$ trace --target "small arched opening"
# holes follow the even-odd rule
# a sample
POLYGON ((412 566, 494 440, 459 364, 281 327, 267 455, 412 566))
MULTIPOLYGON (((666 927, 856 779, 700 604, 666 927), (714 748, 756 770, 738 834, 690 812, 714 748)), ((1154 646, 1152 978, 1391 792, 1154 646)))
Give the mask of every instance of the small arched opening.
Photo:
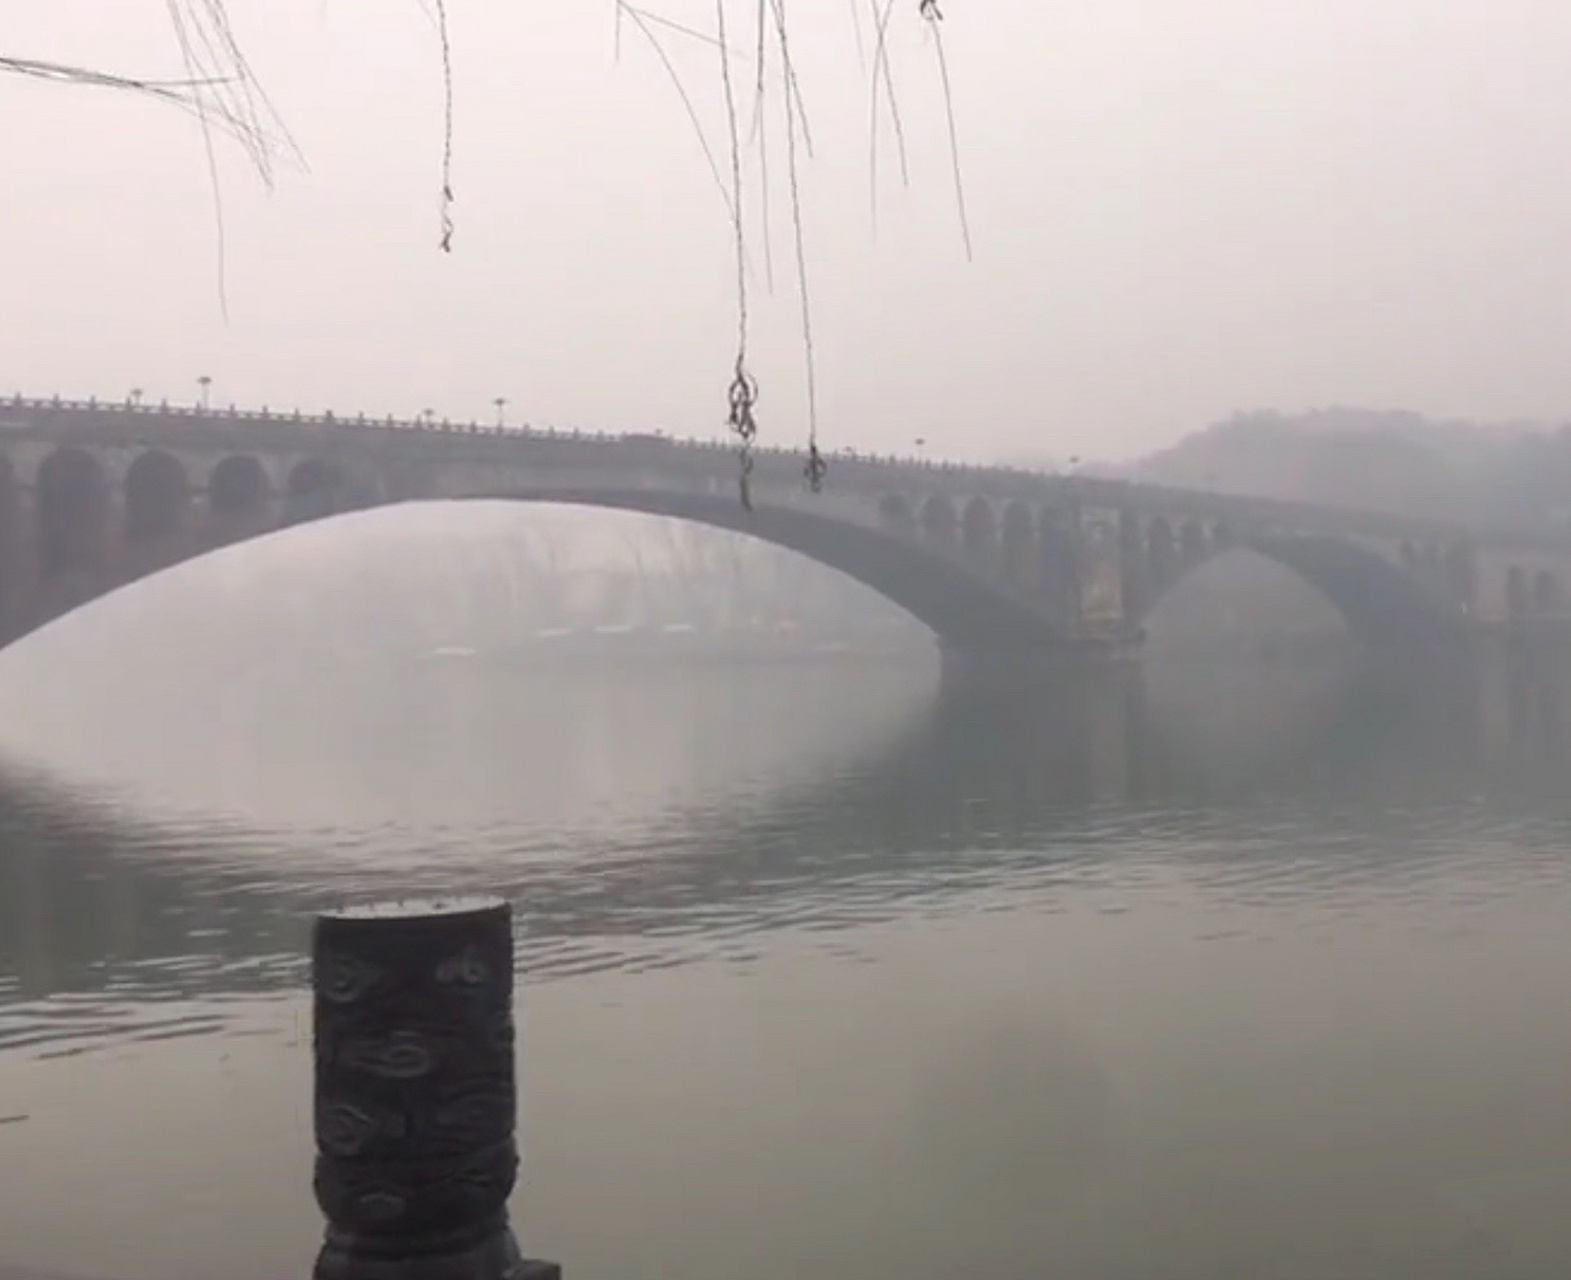
POLYGON ((214 467, 208 482, 208 509, 216 523, 226 527, 242 526, 257 521, 265 514, 271 487, 266 470, 258 459, 249 455, 233 455, 223 459, 214 467))
POLYGON ((342 468, 330 459, 315 457, 302 460, 290 472, 287 483, 285 522, 291 524, 322 518, 343 509, 346 489, 346 478, 342 468))
POLYGON ((963 513, 962 538, 964 547, 969 555, 990 565, 997 558, 998 548, 997 523, 992 506, 985 498, 978 496, 968 502, 963 513))
POLYGON ((882 525, 890 531, 906 537, 915 532, 916 521, 909 504, 902 495, 895 493, 884 494, 879 503, 879 515, 882 525))
POLYGON ((151 450, 138 456, 127 471, 124 488, 126 540, 130 545, 173 539, 184 531, 189 498, 189 482, 185 468, 177 458, 163 450, 151 450))
POLYGON ((91 453, 77 446, 66 446, 51 452, 39 469, 36 490, 39 564, 46 578, 69 573, 94 573, 103 571, 107 566, 109 518, 109 486, 104 468, 91 453))
POLYGON ((933 495, 924 504, 922 514, 922 528, 925 539, 941 546, 952 546, 958 539, 958 522, 953 505, 947 498, 940 495, 933 495))
POLYGON ((1037 541, 1032 510, 1026 503, 1015 501, 1006 506, 1002 524, 1002 544, 1005 575, 1011 584, 1022 589, 1030 589, 1036 576, 1037 541))

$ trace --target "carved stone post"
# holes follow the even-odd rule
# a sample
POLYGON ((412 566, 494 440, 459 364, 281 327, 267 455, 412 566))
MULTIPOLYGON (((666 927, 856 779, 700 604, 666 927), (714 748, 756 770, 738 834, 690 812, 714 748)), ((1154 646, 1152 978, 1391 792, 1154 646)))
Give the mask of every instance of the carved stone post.
POLYGON ((315 1193, 329 1226, 313 1273, 318 1280, 560 1280, 557 1267, 522 1260, 508 1220, 507 1201, 517 1175, 511 910, 505 902, 486 900, 358 909, 318 917, 313 944, 316 1169, 315 1193))

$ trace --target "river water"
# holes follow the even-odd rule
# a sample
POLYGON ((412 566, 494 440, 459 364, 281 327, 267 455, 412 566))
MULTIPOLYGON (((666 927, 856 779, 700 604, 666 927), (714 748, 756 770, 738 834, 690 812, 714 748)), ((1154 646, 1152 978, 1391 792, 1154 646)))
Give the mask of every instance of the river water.
POLYGON ((944 680, 935 662, 779 662, 544 668, 467 656, 199 662, 192 645, 115 649, 99 626, 61 626, 0 661, 0 705, 16 760, 0 795, 0 1269, 159 1280, 303 1276, 321 1232, 310 1191, 309 1014, 303 958, 311 910, 345 900, 456 891, 505 892, 519 913, 525 1166, 515 1214, 528 1251, 563 1261, 572 1280, 945 1280, 958 1274, 1002 1280, 1523 1280, 1571 1273, 1571 792, 1552 708, 1492 694, 1400 699, 1354 674, 1221 667, 996 688, 944 680))

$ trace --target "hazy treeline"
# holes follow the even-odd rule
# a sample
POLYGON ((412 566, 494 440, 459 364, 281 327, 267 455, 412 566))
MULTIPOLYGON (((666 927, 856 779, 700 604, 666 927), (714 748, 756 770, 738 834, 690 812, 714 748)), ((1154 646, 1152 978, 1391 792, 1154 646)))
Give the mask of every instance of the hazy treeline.
POLYGON ((1486 424, 1430 418, 1411 412, 1332 408, 1292 415, 1269 411, 1240 413, 1138 463, 1131 470, 1137 477, 1184 486, 1323 502, 1420 516, 1518 524, 1559 525, 1571 523, 1571 427, 1521 423, 1486 424))

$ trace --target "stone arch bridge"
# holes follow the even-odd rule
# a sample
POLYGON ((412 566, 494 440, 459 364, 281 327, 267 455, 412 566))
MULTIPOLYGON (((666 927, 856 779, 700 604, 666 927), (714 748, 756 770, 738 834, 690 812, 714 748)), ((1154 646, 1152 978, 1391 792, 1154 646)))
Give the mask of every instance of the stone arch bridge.
POLYGON ((429 500, 496 499, 579 504, 670 516, 746 533, 798 552, 863 582, 929 625, 945 649, 971 655, 1109 654, 1137 645, 1144 618, 1170 586, 1223 550, 1248 547, 1285 565, 1323 592, 1372 650, 1405 660, 1450 648, 1480 628, 1559 613, 1571 546, 1554 537, 1099 479, 848 454, 834 458, 824 491, 809 493, 798 453, 759 453, 750 512, 738 501, 736 457, 728 446, 652 435, 603 435, 358 418, 17 399, 0 402, 0 642, 10 642, 89 600, 175 563, 295 524, 386 504, 429 500))

